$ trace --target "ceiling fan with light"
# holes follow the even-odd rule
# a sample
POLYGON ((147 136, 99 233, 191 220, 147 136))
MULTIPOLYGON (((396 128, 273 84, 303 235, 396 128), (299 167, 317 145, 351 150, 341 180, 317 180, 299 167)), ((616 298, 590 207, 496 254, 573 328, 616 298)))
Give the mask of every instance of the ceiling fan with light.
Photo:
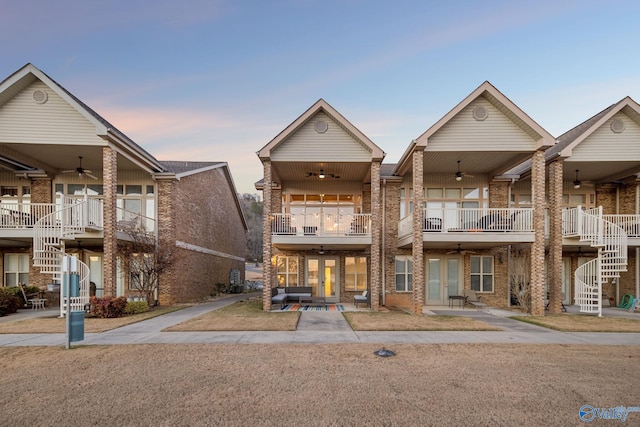
POLYGON ((463 177, 466 177, 473 178, 473 176, 466 173, 460 171, 460 165, 461 161, 459 159, 457 162, 457 171, 455 174, 455 180, 457 181, 461 181, 463 177))
POLYGON ((457 243, 457 248, 451 251, 447 252, 448 255, 461 255, 470 254, 474 254, 477 252, 467 250, 463 250, 461 247, 461 244, 457 243))
POLYGON ((335 179, 339 179, 340 177, 341 176, 330 173, 325 173, 323 169, 322 169, 318 172, 308 172, 306 173, 306 177, 317 177, 320 179, 331 178, 335 179))
POLYGON ((579 169, 576 169, 575 172, 575 180, 573 181, 573 185, 574 189, 578 189, 583 185, 588 185, 592 182, 590 181, 583 181, 579 179, 579 169))
POLYGON ((77 173, 80 178, 81 178, 86 175, 88 177, 95 180, 99 179, 95 176, 94 176, 92 171, 84 168, 82 166, 82 161, 83 157, 82 156, 78 156, 79 160, 79 165, 78 167, 74 169, 66 170, 61 171, 61 173, 77 173))

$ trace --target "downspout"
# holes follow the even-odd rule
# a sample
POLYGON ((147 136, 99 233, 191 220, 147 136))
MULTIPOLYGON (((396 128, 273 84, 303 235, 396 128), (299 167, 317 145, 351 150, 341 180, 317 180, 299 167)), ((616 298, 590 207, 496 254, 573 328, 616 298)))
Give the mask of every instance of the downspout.
POLYGON ((381 240, 382 246, 381 257, 382 263, 382 267, 381 271, 382 275, 382 305, 385 306, 386 304, 386 237, 386 188, 386 179, 383 179, 382 194, 382 226, 381 224, 382 232, 381 240))

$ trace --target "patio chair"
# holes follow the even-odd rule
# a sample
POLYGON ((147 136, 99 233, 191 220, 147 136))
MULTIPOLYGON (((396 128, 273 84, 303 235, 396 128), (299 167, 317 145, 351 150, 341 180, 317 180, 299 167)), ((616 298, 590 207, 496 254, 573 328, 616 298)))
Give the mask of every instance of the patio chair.
POLYGON ((481 297, 477 295, 475 291, 470 289, 465 289, 464 292, 465 302, 476 307, 476 309, 482 308, 487 306, 488 305, 481 302, 480 301, 481 297))
POLYGON ((46 299, 39 297, 39 293, 31 293, 27 294, 24 289, 23 284, 19 283, 18 285, 22 293, 25 303, 25 308, 31 307, 33 309, 45 308, 46 299))
POLYGON ((366 290, 360 295, 355 295, 354 298, 354 305, 356 308, 358 303, 364 303, 368 305, 370 305, 370 298, 368 290, 366 290))

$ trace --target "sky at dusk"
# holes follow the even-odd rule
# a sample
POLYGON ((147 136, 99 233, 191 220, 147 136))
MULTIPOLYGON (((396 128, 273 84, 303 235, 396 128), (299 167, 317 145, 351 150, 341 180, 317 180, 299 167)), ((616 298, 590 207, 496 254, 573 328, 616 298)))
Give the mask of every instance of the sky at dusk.
POLYGON ((28 62, 34 64, 160 160, 227 161, 239 193, 258 193, 252 185, 262 177, 262 166, 255 153, 319 99, 323 98, 387 153, 385 163, 396 163, 409 144, 487 79, 555 137, 626 96, 640 102, 640 3, 636 0, 439 1, 309 0, 95 0, 3 0, 0 9, 0 82, 28 62))

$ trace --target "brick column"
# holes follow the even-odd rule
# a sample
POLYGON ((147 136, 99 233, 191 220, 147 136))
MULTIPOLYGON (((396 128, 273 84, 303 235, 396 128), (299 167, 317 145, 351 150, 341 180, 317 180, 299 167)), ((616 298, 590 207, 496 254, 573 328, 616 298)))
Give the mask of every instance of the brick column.
POLYGON ((549 181, 549 194, 548 198, 549 206, 549 258, 547 275, 548 279, 549 301, 549 314, 560 314, 562 306, 562 203, 563 181, 563 160, 558 160, 548 166, 549 173, 548 177, 549 181))
POLYGON ((117 285, 116 281, 117 273, 117 246, 116 223, 116 205, 117 183, 117 153, 112 147, 103 147, 103 228, 104 232, 103 247, 104 252, 103 257, 103 283, 105 296, 116 296, 117 290, 117 285))
POLYGON ((30 197, 31 203, 52 203, 52 193, 51 178, 36 178, 31 181, 30 189, 31 193, 30 197))
MULTIPOLYGON (((32 204, 45 203, 52 203, 52 193, 51 178, 35 178, 31 180, 30 191, 30 200, 32 204)), ((33 244, 30 249, 29 284, 36 286, 42 287, 46 284, 52 282, 52 276, 49 274, 41 274, 40 269, 33 266, 33 244)), ((31 214, 34 216, 38 215, 40 211, 32 206, 31 209, 31 214)))
MULTIPOLYGON (((157 189, 157 219, 156 223, 157 235, 157 244, 165 250, 170 250, 177 251, 175 244, 176 240, 175 235, 175 218, 174 201, 175 187, 177 183, 174 176, 162 176, 156 175, 157 189)), ((159 276, 158 291, 158 300, 160 305, 168 305, 175 302, 176 296, 173 287, 177 282, 176 268, 180 265, 172 265, 159 276)), ((174 258, 174 262, 177 262, 177 258, 174 258)))
POLYGON ((371 205, 372 227, 371 262, 371 309, 375 311, 379 310, 380 305, 381 287, 381 237, 382 229, 381 206, 380 173, 381 161, 373 161, 371 168, 371 205))
POLYGON ((531 303, 531 314, 537 316, 543 316, 545 299, 544 282, 545 278, 544 271, 544 262, 545 254, 544 250, 545 238, 545 165, 544 152, 540 151, 536 151, 532 157, 532 163, 531 176, 533 212, 534 241, 531 245, 531 261, 530 275, 531 303))
POLYGON ((273 277, 273 268, 271 263, 272 251, 271 226, 272 202, 272 186, 271 163, 269 160, 263 161, 263 184, 263 273, 263 311, 271 311, 271 290, 273 277))
POLYGON ((425 293, 424 286, 424 275, 422 218, 423 174, 423 156, 424 152, 420 149, 413 152, 413 217, 412 250, 413 272, 412 282, 413 292, 413 314, 422 314, 425 293))

